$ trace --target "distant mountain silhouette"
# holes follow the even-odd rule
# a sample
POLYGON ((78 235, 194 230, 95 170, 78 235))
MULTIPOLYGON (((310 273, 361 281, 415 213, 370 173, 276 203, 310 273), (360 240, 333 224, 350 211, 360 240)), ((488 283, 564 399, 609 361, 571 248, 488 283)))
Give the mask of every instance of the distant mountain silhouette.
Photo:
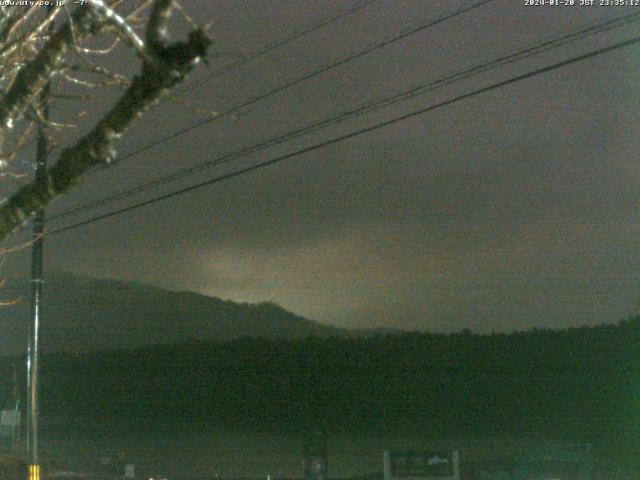
MULTIPOLYGON (((95 279, 61 272, 51 272, 45 278, 43 317, 41 328, 41 343, 43 351, 85 351, 111 349, 128 349, 148 345, 172 343, 193 339, 206 339, 226 341, 245 336, 253 337, 295 339, 313 336, 345 335, 345 330, 323 325, 290 312, 275 304, 268 302, 253 304, 232 302, 191 292, 176 292, 133 282, 95 279)), ((29 289, 27 280, 8 285, 2 292, 4 299, 22 299, 17 305, 4 307, 0 314, 0 325, 4 334, 0 338, 0 354, 24 352, 28 329, 29 289)))

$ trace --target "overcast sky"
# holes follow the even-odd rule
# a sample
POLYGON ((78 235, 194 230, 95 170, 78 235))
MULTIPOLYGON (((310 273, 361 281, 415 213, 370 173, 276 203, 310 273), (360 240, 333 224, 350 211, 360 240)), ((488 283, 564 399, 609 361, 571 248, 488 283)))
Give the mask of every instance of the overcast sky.
MULTIPOLYGON (((46 239, 46 267, 100 277, 136 280, 173 289, 191 290, 238 301, 272 301, 319 322, 346 327, 393 327, 437 331, 467 329, 482 332, 614 322, 634 312, 640 293, 640 264, 638 250, 640 49, 633 46, 541 75, 227 181, 46 239)), ((634 12, 634 7, 527 7, 524 0, 497 0, 330 71, 87 178, 79 189, 51 207, 50 215, 238 149, 291 129, 607 19, 634 12)), ((380 0, 181 96, 190 102, 168 102, 145 114, 119 146, 123 153, 328 64, 469 2, 425 0, 380 0)), ((211 71, 359 3, 349 0, 183 0, 183 4, 198 22, 210 22, 214 41, 210 63, 211 71)), ((427 106, 519 74, 635 36, 639 22, 464 81, 248 157, 52 225, 50 229, 69 224, 427 106)), ((29 267, 27 254, 14 254, 5 268, 27 275, 29 267)), ((191 81, 206 77, 204 68, 191 81)), ((108 105, 108 93, 97 105, 108 105)))

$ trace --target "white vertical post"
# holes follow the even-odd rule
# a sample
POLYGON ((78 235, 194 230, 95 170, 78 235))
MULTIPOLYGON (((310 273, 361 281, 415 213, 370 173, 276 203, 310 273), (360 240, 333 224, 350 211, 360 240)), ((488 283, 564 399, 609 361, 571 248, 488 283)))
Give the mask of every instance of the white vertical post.
POLYGON ((384 451, 383 457, 384 479, 385 480, 392 480, 391 469, 391 463, 390 452, 388 451, 384 451))
POLYGON ((456 480, 460 480, 460 475, 459 456, 459 452, 457 451, 453 451, 452 457, 453 465, 453 479, 456 480))

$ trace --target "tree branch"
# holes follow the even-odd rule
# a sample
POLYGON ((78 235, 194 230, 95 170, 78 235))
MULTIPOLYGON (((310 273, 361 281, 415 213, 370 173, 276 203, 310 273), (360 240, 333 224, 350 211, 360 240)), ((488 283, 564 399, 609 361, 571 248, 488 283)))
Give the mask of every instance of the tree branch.
POLYGON ((9 89, 0 100, 0 135, 4 129, 10 129, 39 92, 48 79, 61 64, 65 54, 74 41, 80 41, 90 34, 95 32, 99 25, 90 9, 78 8, 74 13, 72 21, 62 26, 46 43, 35 58, 21 69, 9 89))
POLYGON ((131 27, 126 20, 108 6, 101 0, 89 0, 90 5, 94 8, 97 13, 111 23, 120 37, 138 52, 139 56, 146 62, 157 67, 159 66, 159 60, 154 54, 153 50, 149 48, 131 27))
MULTIPOLYGON (((39 182, 35 181, 21 188, 0 207, 0 242, 22 225, 40 209, 45 207, 57 196, 66 192, 77 183, 82 175, 96 165, 113 163, 116 156, 114 143, 125 131, 134 119, 138 117, 164 93, 181 81, 204 56, 211 42, 204 32, 198 29, 191 32, 187 42, 165 43, 166 33, 162 33, 166 20, 166 14, 171 6, 171 0, 157 0, 153 7, 158 19, 153 20, 153 13, 149 22, 147 38, 154 38, 157 42, 153 47, 163 66, 159 68, 144 61, 140 74, 135 76, 130 86, 116 104, 94 128, 74 146, 64 150, 59 159, 48 171, 46 176, 39 182)), ((40 75, 60 63, 62 54, 66 48, 65 36, 59 33, 51 41, 47 53, 43 58, 42 53, 36 58, 38 66, 28 69, 40 75)), ((6 122, 10 111, 14 111, 26 103, 14 94, 14 100, 6 100, 0 103, 0 121, 6 122)), ((83 31, 88 32, 93 24, 91 20, 83 17, 83 31)))

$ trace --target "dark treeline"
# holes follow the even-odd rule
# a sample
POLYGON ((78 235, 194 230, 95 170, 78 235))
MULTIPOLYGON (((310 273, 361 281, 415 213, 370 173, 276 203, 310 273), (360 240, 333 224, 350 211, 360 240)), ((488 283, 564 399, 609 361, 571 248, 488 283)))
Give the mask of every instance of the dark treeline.
MULTIPOLYGON (((621 447, 637 442, 640 420, 640 317, 609 325, 561 330, 539 330, 510 334, 476 335, 466 331, 451 335, 420 333, 379 334, 366 338, 311 338, 293 341, 244 338, 226 343, 196 341, 176 345, 151 347, 133 351, 113 351, 78 355, 53 353, 42 358, 41 389, 42 422, 45 426, 71 422, 96 424, 141 425, 181 423, 193 428, 226 425, 262 429, 313 428, 350 431, 417 429, 439 435, 520 435, 578 441, 608 442, 621 447)), ((2 362, 2 394, 5 405, 10 401, 12 359, 2 362)))

